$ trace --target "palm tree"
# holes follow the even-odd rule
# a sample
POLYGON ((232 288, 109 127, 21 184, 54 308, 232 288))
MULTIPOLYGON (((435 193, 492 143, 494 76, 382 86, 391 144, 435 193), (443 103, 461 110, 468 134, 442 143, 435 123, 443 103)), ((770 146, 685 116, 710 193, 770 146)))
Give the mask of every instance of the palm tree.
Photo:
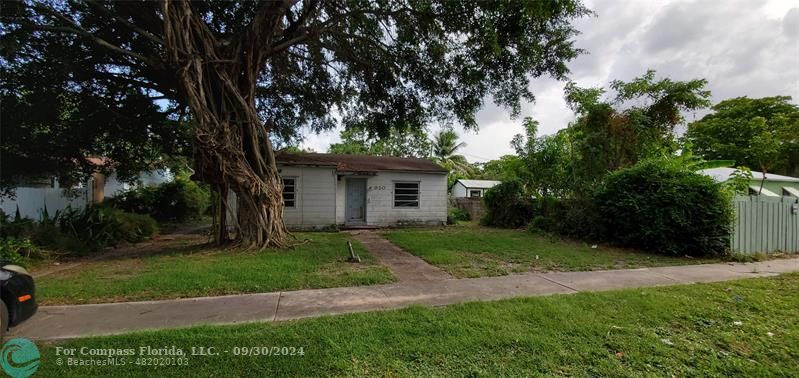
POLYGON ((432 153, 434 161, 453 172, 457 172, 467 175, 471 174, 472 168, 463 155, 456 154, 459 149, 466 146, 466 142, 458 142, 459 136, 456 132, 450 129, 444 129, 435 134, 433 140, 432 153))

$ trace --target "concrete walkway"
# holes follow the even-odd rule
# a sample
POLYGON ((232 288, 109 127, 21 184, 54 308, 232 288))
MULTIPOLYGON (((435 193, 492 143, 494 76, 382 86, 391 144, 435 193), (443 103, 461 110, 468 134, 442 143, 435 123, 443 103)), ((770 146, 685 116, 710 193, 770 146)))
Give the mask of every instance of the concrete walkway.
POLYGON ((446 272, 426 262, 422 259, 403 250, 387 240, 377 232, 360 230, 359 231, 349 231, 371 254, 375 255, 380 262, 388 267, 400 282, 413 281, 427 281, 453 279, 453 277, 446 272))
POLYGON ((385 285, 310 290, 159 301, 41 307, 34 317, 11 331, 11 335, 36 339, 60 339, 94 335, 108 335, 138 330, 188 326, 204 324, 223 324, 260 321, 279 321, 325 315, 400 308, 415 304, 438 306, 471 301, 607 290, 719 281, 776 275, 780 273, 799 271, 799 258, 752 263, 728 263, 606 271, 535 273, 483 278, 418 281, 408 281, 385 285))

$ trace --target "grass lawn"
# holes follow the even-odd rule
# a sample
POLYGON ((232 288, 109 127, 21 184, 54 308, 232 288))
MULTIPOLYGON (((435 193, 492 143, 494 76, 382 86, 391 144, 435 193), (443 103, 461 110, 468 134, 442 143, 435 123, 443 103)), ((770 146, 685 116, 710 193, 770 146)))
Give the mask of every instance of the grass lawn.
POLYGON ((389 240, 404 249, 445 270, 457 278, 505 275, 516 272, 541 271, 580 271, 692 264, 719 261, 710 259, 692 259, 681 257, 672 257, 638 251, 601 246, 595 249, 583 242, 567 241, 533 234, 527 231, 489 228, 470 224, 449 227, 442 229, 417 229, 395 230, 384 234, 389 240))
POLYGON ((394 281, 393 276, 387 268, 379 264, 357 241, 353 240, 353 247, 363 260, 360 264, 346 263, 347 252, 346 241, 351 239, 349 235, 342 233, 296 233, 298 238, 310 240, 290 250, 250 252, 171 246, 142 257, 136 255, 85 262, 77 268, 36 278, 39 304, 93 303, 205 296, 285 290, 379 284, 394 281))
POLYGON ((108 337, 82 339, 43 345, 39 375, 44 376, 317 376, 529 376, 533 375, 580 376, 799 376, 799 323, 796 316, 799 305, 799 273, 784 276, 717 283, 530 298, 468 304, 437 308, 415 307, 403 310, 346 315, 280 323, 263 323, 155 331, 108 337), (68 348, 137 348, 142 346, 161 347, 173 345, 190 353, 192 346, 215 347, 219 356, 188 356, 188 366, 144 367, 134 365, 81 367, 56 365, 56 346, 68 348), (234 356, 234 348, 258 346, 303 347, 304 356, 234 356))

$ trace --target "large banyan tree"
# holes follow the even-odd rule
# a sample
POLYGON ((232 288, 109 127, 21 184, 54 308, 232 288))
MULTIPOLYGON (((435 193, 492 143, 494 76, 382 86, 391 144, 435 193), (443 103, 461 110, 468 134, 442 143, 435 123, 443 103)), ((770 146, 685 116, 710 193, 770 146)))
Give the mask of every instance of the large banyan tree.
MULTIPOLYGON (((532 100, 530 78, 547 75, 562 79, 567 72, 565 63, 581 52, 573 46, 573 20, 589 13, 578 0, 494 1, 411 0, 368 0, 182 1, 3 1, 3 68, 22 71, 26 65, 46 63, 57 70, 67 66, 71 71, 60 83, 63 91, 104 98, 107 102, 134 93, 149 97, 157 105, 190 115, 195 172, 223 199, 230 190, 238 197, 235 241, 246 247, 285 246, 289 237, 282 220, 282 185, 275 162, 274 141, 298 136, 301 130, 325 130, 342 123, 366 125, 380 135, 393 128, 416 128, 430 122, 457 123, 468 128, 477 127, 474 115, 488 97, 518 114, 521 99, 532 100)), ((218 222, 214 235, 219 243, 227 238, 224 222, 218 222)), ((224 212, 224 200, 216 205, 224 212)))

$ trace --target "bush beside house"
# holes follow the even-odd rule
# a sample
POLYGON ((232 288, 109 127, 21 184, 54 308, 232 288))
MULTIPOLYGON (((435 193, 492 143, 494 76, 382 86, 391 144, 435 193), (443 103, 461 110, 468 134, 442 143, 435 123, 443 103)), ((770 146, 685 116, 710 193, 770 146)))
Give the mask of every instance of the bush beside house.
POLYGON ((731 225, 733 218, 730 190, 710 178, 687 169, 677 161, 666 159, 644 160, 631 167, 618 170, 609 174, 595 187, 579 198, 558 199, 550 197, 526 199, 522 185, 516 182, 504 183, 486 192, 485 201, 487 212, 481 222, 485 225, 509 228, 517 228, 526 225, 530 231, 551 233, 595 242, 599 241, 673 255, 721 255, 728 252, 731 225))
POLYGON ((183 222, 202 217, 210 205, 210 192, 190 179, 183 177, 178 177, 173 181, 154 186, 140 187, 122 194, 110 200, 109 204, 124 211, 139 214, 146 214, 160 222, 183 222))
POLYGON ((730 196, 723 186, 710 178, 687 169, 675 162, 661 159, 644 161, 632 167, 611 173, 603 181, 594 195, 594 199, 603 227, 605 239, 619 244, 674 255, 695 255, 704 254, 719 255, 727 253, 733 216, 730 196))

